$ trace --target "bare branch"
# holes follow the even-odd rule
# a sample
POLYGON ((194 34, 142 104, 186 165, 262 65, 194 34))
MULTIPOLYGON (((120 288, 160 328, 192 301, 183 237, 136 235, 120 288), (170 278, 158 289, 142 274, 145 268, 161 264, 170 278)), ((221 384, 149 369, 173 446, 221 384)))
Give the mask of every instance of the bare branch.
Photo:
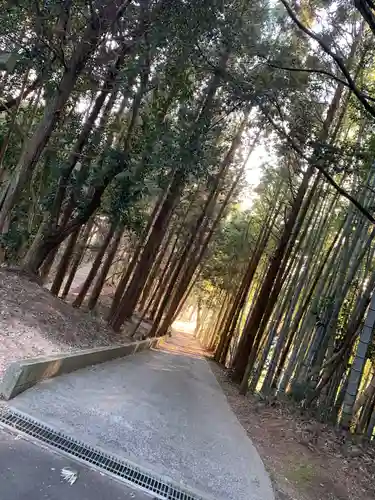
POLYGON ((354 4, 355 6, 367 23, 371 30, 374 34, 375 36, 375 16, 373 10, 375 10, 375 5, 373 1, 374 0, 354 0, 354 4))
MULTIPOLYGON (((352 90, 348 82, 327 71, 322 69, 306 68, 299 68, 283 66, 271 62, 266 60, 267 65, 273 68, 285 70, 285 71, 298 72, 313 73, 325 75, 346 87, 352 90)), ((370 95, 366 94, 362 91, 359 91, 364 98, 375 102, 375 98, 371 97, 370 95)))
MULTIPOLYGON (((333 178, 323 167, 319 162, 314 162, 314 166, 326 179, 331 186, 341 195, 352 203, 372 224, 375 224, 375 219, 371 213, 357 200, 343 188, 339 185, 336 182, 333 178)), ((305 155, 305 154, 302 150, 290 135, 285 131, 283 127, 278 125, 273 119, 268 112, 261 106, 259 106, 265 114, 268 120, 281 137, 283 137, 287 142, 298 154, 298 155, 309 163, 311 163, 312 159, 305 155)))
POLYGON ((44 77, 40 76, 39 77, 35 79, 33 83, 16 97, 12 98, 7 101, 0 104, 0 113, 5 111, 7 112, 12 108, 19 105, 20 101, 26 97, 31 93, 38 87, 44 77))
POLYGON ((280 0, 285 7, 290 17, 297 26, 300 29, 311 38, 316 41, 326 54, 328 54, 334 61, 346 79, 348 86, 369 113, 375 118, 375 108, 368 102, 368 98, 359 90, 355 83, 355 82, 346 66, 342 57, 332 51, 329 47, 318 35, 303 24, 296 15, 286 0, 280 0))

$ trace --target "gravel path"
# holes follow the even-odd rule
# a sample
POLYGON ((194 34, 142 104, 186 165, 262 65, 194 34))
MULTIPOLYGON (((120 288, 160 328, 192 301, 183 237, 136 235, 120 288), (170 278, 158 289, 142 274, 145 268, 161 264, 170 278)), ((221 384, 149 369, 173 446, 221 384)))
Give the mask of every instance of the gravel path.
POLYGON ((209 495, 216 500, 273 500, 273 493, 269 478, 257 452, 230 408, 222 391, 193 336, 186 334, 178 334, 167 342, 157 351, 148 351, 120 360, 104 364, 46 381, 12 400, 12 406, 72 436, 121 456, 126 457, 148 469, 209 495))

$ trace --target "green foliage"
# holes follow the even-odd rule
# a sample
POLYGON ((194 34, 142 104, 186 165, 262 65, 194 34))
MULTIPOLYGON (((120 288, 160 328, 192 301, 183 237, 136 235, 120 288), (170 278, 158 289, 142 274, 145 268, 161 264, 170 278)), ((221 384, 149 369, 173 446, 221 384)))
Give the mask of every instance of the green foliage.
MULTIPOLYGON (((324 1, 303 2, 290 8, 307 27, 316 30, 324 43, 341 58, 359 91, 349 91, 345 76, 331 56, 294 24, 281 2, 254 1, 180 0, 129 3, 125 12, 118 11, 118 2, 65 2, 53 0, 42 2, 5 2, 0 25, 0 68, 1 72, 0 105, 11 106, 0 114, 0 188, 5 200, 11 182, 19 189, 11 207, 0 211, 5 222, 0 239, 8 260, 21 260, 42 225, 44 241, 64 239, 64 231, 97 215, 124 225, 126 237, 136 240, 146 227, 151 209, 175 178, 180 180, 166 233, 174 236, 180 232, 176 251, 182 252, 193 231, 212 188, 216 186, 222 162, 245 114, 250 112, 241 145, 220 181, 212 211, 204 220, 206 236, 251 147, 261 145, 268 157, 261 167, 261 182, 251 193, 251 210, 240 209, 247 183, 240 181, 213 235, 199 271, 195 289, 206 301, 236 294, 248 264, 268 230, 249 296, 255 298, 264 270, 266 275, 277 249, 286 257, 277 264, 286 274, 277 275, 267 290, 278 294, 261 326, 265 331, 277 318, 291 325, 305 301, 312 282, 315 288, 295 329, 306 328, 300 335, 308 352, 299 365, 305 376, 316 361, 316 380, 327 357, 344 345, 347 329, 366 282, 367 264, 362 261, 342 298, 333 269, 328 272, 329 285, 321 287, 316 272, 349 212, 352 228, 365 242, 368 228, 356 212, 351 212, 349 200, 336 196, 321 173, 317 183, 320 195, 311 191, 316 177, 312 176, 299 212, 284 249, 277 248, 296 202, 301 179, 310 164, 321 169, 347 195, 353 196, 372 214, 374 210, 373 158, 375 150, 373 124, 363 107, 363 97, 372 105, 375 86, 374 46, 371 31, 363 28, 357 7, 352 3, 324 1), (315 337, 318 331, 332 336, 320 342, 315 337), (318 343, 328 352, 313 352, 318 343), (293 286, 300 296, 286 295, 293 286), (311 192, 310 207, 303 211, 311 192), (329 333, 329 321, 336 327, 329 333), (309 238, 315 230, 319 237, 309 238), (66 212, 70 219, 62 223, 66 212)), ((352 236, 346 234, 334 250, 340 260, 345 257, 344 243, 357 252, 352 236)), ((266 344, 264 335, 254 331, 254 337, 266 344)), ((306 386, 296 373, 295 387, 306 386)), ((349 255, 349 265, 354 266, 355 260, 349 255)), ((260 362, 258 351, 253 358, 260 362)))
POLYGON ((233 207, 227 216, 220 225, 211 244, 210 250, 203 264, 203 269, 198 286, 203 291, 217 294, 222 290, 231 291, 235 290, 239 283, 240 278, 248 259, 249 254, 254 243, 254 228, 250 212, 241 211, 233 207))

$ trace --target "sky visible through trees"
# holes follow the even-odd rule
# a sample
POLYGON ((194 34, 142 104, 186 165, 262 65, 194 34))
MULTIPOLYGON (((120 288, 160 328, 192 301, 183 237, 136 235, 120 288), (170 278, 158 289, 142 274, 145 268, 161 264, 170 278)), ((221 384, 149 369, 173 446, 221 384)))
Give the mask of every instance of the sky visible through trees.
POLYGON ((227 367, 242 394, 256 390, 266 397, 287 398, 311 411, 316 417, 372 439, 375 422, 375 373, 374 369, 375 277, 375 6, 371 0, 341 1, 319 0, 231 1, 133 0, 20 0, 2 3, 0 33, 0 256, 3 266, 16 266, 28 275, 50 284, 52 294, 73 301, 73 307, 101 311, 115 336, 130 319, 151 321, 151 337, 165 334, 178 316, 192 314, 196 319, 196 333, 218 362, 227 367), (82 260, 91 262, 91 269, 79 292, 72 298, 71 285, 82 260))

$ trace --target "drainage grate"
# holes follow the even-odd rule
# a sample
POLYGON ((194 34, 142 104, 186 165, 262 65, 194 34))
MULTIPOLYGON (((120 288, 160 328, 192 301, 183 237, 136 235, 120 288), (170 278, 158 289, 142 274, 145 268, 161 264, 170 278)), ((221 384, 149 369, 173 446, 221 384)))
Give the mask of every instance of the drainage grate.
POLYGON ((171 500, 204 500, 202 497, 194 495, 173 484, 162 481, 148 472, 143 471, 126 461, 110 455, 52 429, 28 416, 9 408, 3 407, 0 411, 0 422, 12 428, 22 432, 47 444, 87 463, 95 466, 114 475, 119 478, 129 483, 134 484, 155 495, 160 499, 171 500))

